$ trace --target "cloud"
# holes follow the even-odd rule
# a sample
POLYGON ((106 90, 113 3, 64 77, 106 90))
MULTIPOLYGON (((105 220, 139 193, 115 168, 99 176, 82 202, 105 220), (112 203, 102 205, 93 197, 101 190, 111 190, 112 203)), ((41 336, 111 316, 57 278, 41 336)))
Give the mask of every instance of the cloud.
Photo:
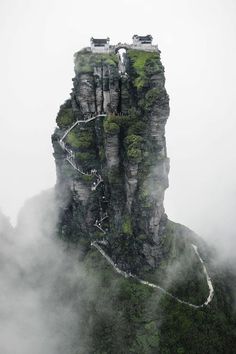
POLYGON ((80 353, 83 353, 83 345, 80 333, 80 314, 83 309, 83 298, 93 292, 93 281, 88 276, 80 261, 80 255, 78 249, 65 249, 65 245, 55 238, 55 228, 58 215, 58 210, 53 191, 47 191, 25 203, 20 213, 17 227, 14 231, 5 217, 0 215, 1 268, 0 269, 1 288, 0 299, 0 321, 1 325, 0 340, 0 352, 6 354, 40 354, 44 353, 57 354, 77 353, 76 348, 80 347, 80 353))

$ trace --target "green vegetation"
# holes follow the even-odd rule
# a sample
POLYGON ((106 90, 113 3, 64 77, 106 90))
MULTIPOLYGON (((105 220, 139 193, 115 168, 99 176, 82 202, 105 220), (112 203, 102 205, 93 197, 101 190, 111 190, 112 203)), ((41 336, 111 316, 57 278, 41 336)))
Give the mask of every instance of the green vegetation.
POLYGON ((145 133, 147 126, 147 124, 141 121, 134 121, 130 126, 127 131, 127 134, 130 135, 141 135, 145 133))
POLYGON ((132 230, 132 225, 130 216, 127 215, 125 218, 125 219, 122 226, 122 230, 124 234, 128 235, 132 235, 133 231, 132 230))
MULTIPOLYGON (((97 277, 94 293, 85 294, 83 306, 83 322, 87 332, 81 334, 84 339, 89 332, 89 343, 84 353, 109 354, 124 354, 128 353, 141 354, 154 354, 158 353, 167 354, 198 354, 202 353, 215 354, 234 354, 235 348, 234 344, 236 337, 234 312, 230 311, 232 298, 232 294, 226 284, 226 277, 223 284, 219 277, 214 277, 214 286, 216 290, 216 297, 209 306, 199 309, 195 309, 180 303, 158 291, 141 284, 130 278, 126 279, 114 272, 112 268, 98 252, 94 250, 87 255, 85 262, 87 270, 92 277, 97 277), (226 289, 229 297, 225 296, 226 289)), ((177 232, 178 224, 169 223, 165 240, 168 249, 174 248, 180 251, 187 246, 185 237, 177 232)), ((181 284, 184 293, 188 291, 189 284, 187 280, 181 284)), ((199 279, 197 274, 193 274, 195 280, 199 279)), ((164 257, 175 257, 172 253, 164 257)), ((197 293, 193 287, 191 291, 197 293)), ((197 302, 196 297, 192 302, 197 302)), ((126 240, 131 239, 126 236, 126 240)), ((176 257, 180 256, 176 252, 176 257)))
POLYGON ((106 134, 114 135, 119 133, 120 127, 119 129, 118 120, 116 123, 114 120, 114 116, 109 116, 105 117, 103 125, 104 126, 104 130, 106 134))
MULTIPOLYGON (((113 128, 109 129, 111 122, 112 123, 116 124, 116 127, 114 127, 114 131, 118 131, 118 127, 123 132, 125 136, 135 134, 133 135, 138 135, 144 133, 147 126, 146 123, 143 122, 140 117, 140 112, 135 109, 136 108, 131 108, 126 116, 114 115, 107 116, 104 120, 104 126, 105 132, 113 131, 113 128)), ((112 128, 114 126, 112 125, 111 125, 112 128)))
POLYGON ((124 146, 126 151, 127 157, 132 163, 139 163, 142 158, 142 145, 143 139, 141 135, 145 132, 146 124, 139 120, 139 115, 135 109, 131 109, 128 116, 117 116, 113 115, 107 116, 104 120, 103 124, 105 133, 110 135, 117 134, 121 131, 124 136, 124 146))
POLYGON ((77 128, 74 128, 74 129, 70 131, 66 138, 66 142, 72 146, 70 147, 75 148, 76 152, 75 156, 83 161, 91 159, 93 155, 93 159, 94 157, 94 149, 93 151, 94 143, 94 139, 93 132, 90 127, 86 130, 81 130, 77 128))
POLYGON ((136 148, 131 146, 130 145, 127 151, 127 155, 129 159, 132 162, 138 163, 141 162, 142 158, 142 153, 141 149, 136 148))
POLYGON ((155 88, 151 89, 147 92, 143 101, 140 101, 139 104, 142 104, 145 110, 146 108, 147 110, 153 107, 154 103, 156 103, 158 98, 160 97, 161 91, 159 88, 155 88))
POLYGON ((74 117, 72 108, 61 108, 59 112, 56 119, 57 124, 59 128, 67 128, 72 125, 72 124, 74 121, 74 117))
POLYGON ((139 195, 139 201, 142 205, 143 208, 152 208, 151 197, 150 199, 151 193, 151 189, 146 186, 142 185, 139 190, 138 197, 139 195))
MULTIPOLYGON (((90 187, 95 177, 78 174, 64 158, 66 154, 58 143, 64 129, 68 128, 75 120, 70 99, 61 107, 57 117, 58 128, 52 137, 55 158, 60 171, 59 182, 66 183, 64 179, 72 180, 74 184, 67 206, 61 213, 58 228, 58 235, 67 242, 79 246, 86 269, 86 278, 91 276, 92 281, 76 284, 76 291, 72 288, 65 290, 65 297, 76 296, 75 306, 79 301, 79 347, 73 351, 79 354, 160 354, 233 354, 235 350, 236 334, 236 320, 232 305, 235 301, 231 285, 235 282, 235 277, 225 270, 214 265, 203 242, 180 225, 161 219, 159 231, 158 250, 148 247, 154 245, 152 237, 148 230, 153 213, 154 204, 161 202, 165 176, 151 178, 150 171, 154 166, 161 171, 167 161, 163 153, 163 144, 148 136, 150 113, 155 103, 160 103, 160 110, 169 104, 165 96, 163 68, 160 62, 159 54, 128 49, 129 65, 129 78, 121 96, 126 98, 119 107, 129 107, 130 101, 132 106, 126 116, 112 115, 75 128, 67 135, 66 142, 75 152, 75 161, 84 172, 96 168, 105 180, 95 192, 90 192, 87 204, 80 200, 80 185, 76 188, 75 181, 83 181, 90 187), (137 275, 143 279, 159 285, 178 298, 194 304, 201 304, 206 300, 209 291, 202 265, 191 246, 192 242, 197 244, 213 282, 215 293, 213 300, 208 307, 195 309, 179 303, 160 291, 141 284, 133 278, 124 278, 114 270, 104 257, 96 250, 90 247, 91 240, 101 239, 109 237, 109 245, 101 244, 104 250, 120 268, 137 275), (119 166, 109 167, 105 162, 105 143, 106 135, 119 134, 119 166), (138 181, 130 213, 127 206, 126 178, 135 175, 135 169, 130 165, 140 163, 137 177, 138 181), (93 226, 99 212, 105 213, 107 203, 109 218, 102 222, 103 229, 109 229, 105 235, 93 226), (78 301, 77 290, 80 285, 82 289, 78 301)), ((117 73, 117 56, 108 54, 94 54, 85 50, 76 54, 75 63, 78 82, 80 74, 92 73, 95 67, 101 63, 108 66, 113 80, 113 71, 117 73)))
POLYGON ((141 161, 142 157, 142 152, 141 148, 143 139, 141 136, 132 134, 126 137, 124 141, 126 146, 128 159, 132 162, 138 163, 141 161))
POLYGON ((93 73, 94 69, 94 67, 102 62, 105 65, 110 65, 108 66, 114 67, 118 65, 118 57, 114 54, 104 54, 106 53, 100 54, 88 52, 79 52, 75 54, 75 69, 76 73, 82 74, 86 74, 93 73))
POLYGON ((90 162, 88 161, 94 160, 96 159, 96 155, 92 152, 76 152, 75 157, 81 161, 82 162, 86 162, 84 161, 90 162))
POLYGON ((71 130, 67 136, 66 138, 66 142, 70 144, 73 148, 79 148, 80 144, 80 140, 79 136, 77 132, 73 130, 71 130))
POLYGON ((143 138, 141 136, 133 134, 131 134, 126 137, 124 141, 128 146, 132 145, 136 147, 140 147, 143 140, 143 138))
POLYGON ((142 89, 147 83, 150 76, 161 71, 162 67, 160 63, 160 61, 159 54, 155 52, 148 52, 137 50, 128 50, 127 53, 131 63, 132 67, 133 68, 136 75, 136 77, 134 80, 134 86, 138 89, 142 89))
POLYGON ((93 176, 85 175, 81 175, 80 177, 83 181, 88 182, 92 182, 93 178, 93 176))
POLYGON ((77 143, 77 147, 81 149, 87 149, 91 148, 94 144, 94 140, 93 137, 89 131, 80 131, 79 136, 78 142, 77 143))

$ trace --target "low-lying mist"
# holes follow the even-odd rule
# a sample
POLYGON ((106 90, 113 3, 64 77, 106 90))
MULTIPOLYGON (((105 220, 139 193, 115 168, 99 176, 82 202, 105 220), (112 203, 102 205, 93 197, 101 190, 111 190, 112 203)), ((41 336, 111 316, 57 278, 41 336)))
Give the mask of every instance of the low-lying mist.
MULTIPOLYGON (((98 298, 97 293, 99 286, 99 278, 86 271, 86 266, 82 263, 79 248, 74 248, 59 240, 56 235, 56 226, 59 215, 54 189, 42 193, 26 202, 19 214, 17 226, 13 228, 4 215, 0 214, 0 277, 1 281, 0 304, 0 353, 7 354, 86 354, 90 352, 90 339, 93 317, 91 310, 102 316, 114 317, 112 306, 112 288, 102 289, 102 295, 98 298), (88 310, 84 307, 85 302, 92 304, 88 310), (85 318, 87 322, 85 327, 85 318)), ((169 269, 168 281, 165 285, 167 289, 176 281, 176 272, 179 268, 177 262, 173 268, 169 269)), ((215 243, 215 247, 221 257, 215 257, 215 264, 219 265, 228 263, 227 252, 220 252, 220 248, 215 243)), ((160 294, 156 293, 152 298, 157 308, 160 294)), ((230 256, 230 263, 236 263, 230 256)), ((150 310, 150 304, 146 304, 148 311, 150 310)))
POLYGON ((0 219, 0 277, 1 281, 0 304, 0 353, 5 354, 48 354, 66 354, 77 353, 76 347, 82 348, 82 343, 79 343, 80 324, 81 298, 92 292, 93 281, 89 278, 79 260, 78 250, 69 250, 65 251, 65 247, 55 238, 55 229, 58 213, 53 191, 48 191, 26 202, 20 213, 17 227, 13 229, 6 218, 1 214, 0 219))

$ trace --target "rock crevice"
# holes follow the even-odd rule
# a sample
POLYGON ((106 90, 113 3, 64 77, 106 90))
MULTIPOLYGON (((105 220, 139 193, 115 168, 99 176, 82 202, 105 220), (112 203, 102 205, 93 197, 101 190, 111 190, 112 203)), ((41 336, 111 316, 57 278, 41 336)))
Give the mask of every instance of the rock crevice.
POLYGON ((114 54, 93 54, 82 51, 75 54, 75 70, 76 76, 73 80, 74 85, 70 100, 61 106, 57 119, 58 127, 54 133, 53 140, 58 176, 58 185, 66 184, 70 195, 68 208, 77 212, 67 216, 66 225, 60 224, 64 238, 68 237, 72 227, 77 232, 76 241, 84 240, 88 245, 93 240, 105 237, 110 249, 111 256, 120 261, 124 269, 131 269, 134 258, 136 270, 144 265, 152 267, 158 263, 160 256, 159 244, 161 239, 160 224, 163 226, 166 219, 163 203, 165 190, 168 186, 169 161, 166 155, 165 126, 169 113, 169 100, 164 87, 164 69, 160 61, 160 53, 128 49, 121 58, 114 54), (82 175, 68 163, 68 158, 58 142, 63 133, 78 120, 86 120, 91 119, 88 124, 73 127, 65 139, 66 150, 73 154, 75 163, 87 171, 97 171, 93 176, 82 175), (124 261, 124 257, 127 239, 135 244, 135 251, 129 250, 129 260, 124 261), (119 248, 116 244, 120 240, 119 248))

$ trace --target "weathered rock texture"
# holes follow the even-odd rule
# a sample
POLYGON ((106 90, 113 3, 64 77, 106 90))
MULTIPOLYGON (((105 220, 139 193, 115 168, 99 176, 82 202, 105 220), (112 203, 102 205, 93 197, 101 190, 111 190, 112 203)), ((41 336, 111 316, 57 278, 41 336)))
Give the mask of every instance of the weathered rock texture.
POLYGON ((148 52, 128 49, 126 53, 122 73, 120 69, 119 54, 92 54, 86 49, 75 54, 75 75, 71 97, 61 106, 57 119, 58 127, 53 136, 54 153, 57 169, 57 181, 58 193, 62 202, 60 230, 61 236, 69 241, 82 243, 88 248, 92 239, 105 239, 107 243, 107 251, 121 268, 139 272, 139 269, 148 269, 157 266, 162 252, 160 245, 167 218, 164 211, 163 203, 165 190, 168 186, 169 161, 166 154, 165 126, 169 113, 169 99, 165 89, 164 69, 161 63, 159 52, 148 52), (67 153, 60 147, 59 140, 76 120, 84 120, 105 112, 106 117, 101 116, 87 123, 77 125, 65 138, 66 147, 74 153, 76 165, 86 174, 95 169, 103 181, 92 191, 91 186, 96 186, 97 176, 83 176, 66 161, 67 153))

